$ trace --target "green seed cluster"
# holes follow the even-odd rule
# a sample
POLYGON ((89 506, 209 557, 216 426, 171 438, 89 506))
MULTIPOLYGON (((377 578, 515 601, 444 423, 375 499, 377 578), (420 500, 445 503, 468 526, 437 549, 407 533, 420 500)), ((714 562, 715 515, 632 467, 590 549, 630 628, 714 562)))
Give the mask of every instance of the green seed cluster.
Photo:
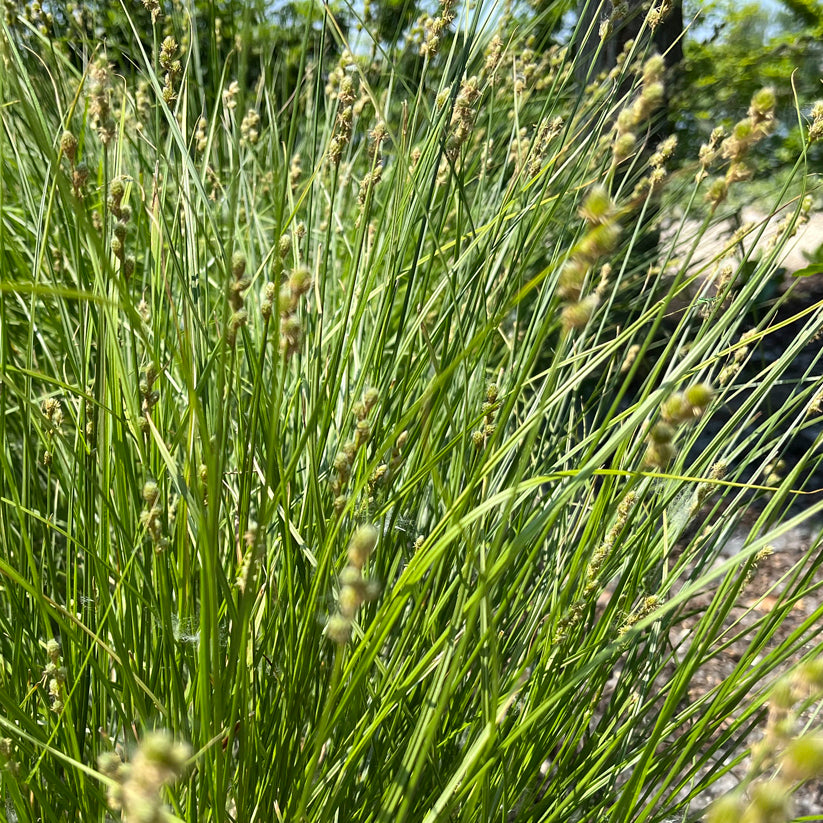
POLYGON ((652 113, 663 103, 665 91, 663 83, 664 61, 660 55, 653 55, 642 66, 642 81, 639 94, 632 104, 621 110, 617 118, 612 146, 613 162, 616 166, 634 154, 637 143, 637 132, 646 125, 652 113))
POLYGON ((446 154, 452 161, 456 161, 462 147, 471 135, 476 115, 475 105, 480 95, 479 82, 477 76, 472 76, 461 83, 461 88, 456 99, 450 125, 450 133, 446 140, 446 154))
POLYGON ((44 680, 47 681, 51 710, 60 715, 64 711, 66 695, 67 669, 63 666, 60 647, 56 640, 52 639, 46 645, 46 650, 49 661, 46 666, 43 673, 44 680))
POLYGON ((615 522, 609 531, 604 541, 595 551, 586 571, 586 584, 584 590, 583 600, 587 602, 591 596, 599 587, 598 581, 603 567, 611 553, 615 542, 623 529, 636 502, 637 496, 634 492, 629 492, 620 503, 615 522))
POLYGON ((169 543, 168 539, 164 534, 164 514, 160 504, 160 489, 152 479, 144 484, 142 492, 145 507, 141 513, 141 523, 145 528, 152 542, 155 552, 159 554, 167 548, 169 543))
POLYGON ((455 17, 454 7, 454 0, 441 0, 439 14, 433 18, 427 16, 423 21, 423 39, 419 51, 422 56, 431 59, 437 54, 443 33, 453 21, 455 17))
POLYGON ((121 811, 124 820, 142 823, 162 823, 168 819, 161 797, 162 787, 181 778, 191 753, 190 747, 184 743, 176 742, 166 732, 152 732, 143 739, 131 763, 124 763, 114 751, 99 756, 98 763, 99 770, 115 783, 108 788, 108 801, 111 809, 121 811))
POLYGON ((332 493, 334 497, 334 508, 337 513, 342 512, 347 502, 344 492, 351 477, 356 457, 361 448, 369 441, 372 431, 368 416, 379 400, 379 392, 374 388, 365 389, 360 401, 354 404, 352 411, 355 418, 355 429, 354 438, 345 442, 342 448, 336 455, 333 462, 334 471, 330 483, 332 493))
POLYGON ((111 248, 112 253, 120 263, 121 271, 126 280, 130 279, 134 271, 136 263, 134 255, 127 255, 125 250, 128 225, 132 215, 131 208, 123 201, 126 190, 124 180, 119 177, 113 179, 109 185, 107 203, 108 209, 116 221, 112 229, 111 248))
POLYGON ((347 551, 348 563, 339 576, 340 588, 338 600, 338 611, 329 619, 326 629, 327 637, 338 645, 343 645, 350 639, 352 623, 363 603, 375 599, 379 594, 379 586, 373 581, 364 580, 362 570, 375 548, 378 536, 377 530, 373 525, 367 524, 359 528, 352 538, 347 551))
POLYGON ((89 179, 89 170, 87 164, 77 160, 78 144, 77 138, 70 130, 64 130, 60 138, 59 145, 62 156, 68 161, 69 167, 69 177, 74 195, 81 198, 85 193, 85 189, 89 179))
POLYGON ((701 167, 696 180, 701 183, 709 174, 709 168, 720 158, 729 162, 725 176, 717 176, 710 182, 706 195, 706 199, 714 210, 726 199, 730 186, 735 183, 749 179, 752 172, 745 162, 746 157, 752 147, 773 132, 776 125, 774 111, 776 103, 776 97, 773 89, 767 87, 753 94, 747 117, 737 122, 728 136, 721 128, 714 129, 708 143, 701 147, 699 157, 701 167))
POLYGON ((11 738, 0 738, 0 769, 16 777, 19 773, 20 769, 14 742, 11 738))
POLYGON ((352 137, 354 113, 353 105, 356 99, 354 80, 345 71, 346 67, 353 59, 348 51, 343 53, 338 68, 337 82, 339 87, 337 95, 338 103, 338 111, 335 126, 335 134, 329 143, 328 156, 331 163, 335 166, 339 166, 343 152, 350 142, 352 137))
POLYGON ((44 452, 43 459, 43 463, 47 466, 51 464, 53 457, 53 442, 56 434, 58 434, 64 418, 61 404, 57 398, 51 397, 43 401, 42 407, 42 411, 47 423, 45 432, 47 441, 47 448, 44 452))
POLYGON ((234 252, 231 263, 231 278, 228 289, 228 302, 232 311, 226 331, 226 340, 231 347, 235 346, 238 332, 246 324, 248 317, 245 307, 244 293, 249 287, 249 280, 246 276, 246 258, 242 252, 234 252))
POLYGON ((148 420, 154 407, 159 401, 160 394, 154 387, 159 374, 157 366, 152 362, 145 368, 144 377, 140 382, 139 386, 141 401, 141 416, 138 422, 139 428, 144 434, 148 434, 150 429, 148 420))
POLYGON ((241 122, 241 136, 242 142, 246 145, 253 145, 257 143, 259 139, 260 117, 259 113, 253 109, 249 109, 241 122))
POLYGON ((602 276, 596 291, 582 297, 583 289, 592 268, 600 259, 614 251, 621 233, 615 206, 607 190, 599 183, 589 191, 579 212, 586 222, 588 231, 573 249, 558 278, 557 294, 564 300, 561 310, 561 323, 566 330, 579 330, 585 328, 600 300, 600 292, 606 284, 602 276))
POLYGON ((88 99, 92 125, 96 131, 101 142, 105 146, 112 142, 116 133, 116 124, 111 111, 111 70, 107 59, 101 55, 94 63, 89 71, 90 81, 88 99))
POLYGON ((801 716, 809 701, 818 702, 823 698, 823 658, 804 663, 795 673, 783 678, 774 686, 769 703, 769 714, 764 736, 752 749, 752 758, 748 774, 740 787, 716 802, 709 810, 706 823, 787 823, 794 818, 792 806, 792 793, 805 783, 823 777, 823 733, 819 730, 806 731, 801 716))
POLYGON ((479 450, 485 448, 489 438, 495 433, 495 420, 496 412, 499 408, 498 397, 498 388, 496 384, 492 383, 487 387, 486 396, 486 400, 482 407, 482 411, 484 418, 484 425, 482 429, 475 430, 472 434, 472 441, 475 447, 479 450))
POLYGON ((179 60, 174 57, 179 47, 174 37, 168 36, 162 42, 159 58, 159 62, 164 74, 164 84, 162 90, 162 97, 169 106, 177 97, 177 88, 182 72, 182 66, 179 60))
POLYGON ((263 541, 259 539, 257 524, 250 524, 244 535, 246 550, 238 572, 235 585, 243 593, 253 590, 256 576, 264 555, 263 548, 263 541))
POLYGON ((661 406, 661 420, 653 425, 647 434, 647 447, 644 460, 648 466, 664 469, 676 455, 677 451, 673 441, 678 427, 691 422, 701 417, 714 396, 713 390, 708 383, 697 383, 689 387, 683 392, 677 392, 669 396, 661 406))
POLYGON ((809 127, 808 134, 808 139, 810 143, 816 142, 823 137, 823 100, 819 100, 814 103, 811 111, 812 121, 809 127))

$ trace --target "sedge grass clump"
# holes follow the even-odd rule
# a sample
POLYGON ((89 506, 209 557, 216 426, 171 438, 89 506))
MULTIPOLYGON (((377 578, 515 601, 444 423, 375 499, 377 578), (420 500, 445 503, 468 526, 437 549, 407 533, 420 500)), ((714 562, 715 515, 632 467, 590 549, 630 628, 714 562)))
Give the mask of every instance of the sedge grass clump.
MULTIPOLYGON (((798 380, 795 359, 818 351, 819 311, 800 314, 769 288, 792 223, 752 268, 724 254, 706 287, 720 299, 704 321, 690 296, 700 244, 716 231, 691 211, 711 183, 676 173, 673 139, 646 146, 660 111, 663 68, 645 24, 623 48, 625 4, 612 4, 613 34, 591 19, 597 66, 550 3, 540 10, 441 4, 419 26, 388 23, 377 4, 357 21, 347 7, 286 9, 289 31, 248 3, 239 15, 219 0, 190 12, 176 2, 148 8, 128 3, 93 24, 55 21, 53 42, 8 4, 16 23, 0 31, 0 192, 0 573, 0 761, 20 764, 1 773, 0 808, 20 820, 282 820, 323 823, 355 814, 364 823, 683 819, 746 743, 753 714, 737 712, 746 695, 801 653, 821 651, 813 619, 782 634, 779 618, 815 598, 819 545, 797 550, 798 568, 782 580, 769 615, 740 600, 745 577, 779 536, 823 510, 817 503, 797 514, 820 456, 803 444, 819 399, 811 368, 798 380), (790 466, 752 529, 745 515, 762 494, 763 466, 780 458, 790 466), (743 647, 720 690, 701 691, 732 642, 743 647), (750 354, 791 320, 792 345, 765 360, 750 354), (158 745, 136 745, 142 723, 173 729, 158 745), (654 229, 681 208, 690 237, 654 229), (189 779, 181 777, 180 738, 199 753, 189 779), (643 452, 651 447, 656 465, 676 459, 677 471, 648 471, 643 452), (43 643, 50 636, 62 639, 54 671, 43 643)), ((810 773, 819 741, 812 738, 780 747, 772 766, 799 781, 810 773)), ((753 157, 750 133, 768 131, 770 101, 763 97, 735 136, 753 157)), ((726 180, 728 132, 712 138, 705 171, 726 180)), ((802 218, 800 199, 774 198, 762 210, 802 218)))

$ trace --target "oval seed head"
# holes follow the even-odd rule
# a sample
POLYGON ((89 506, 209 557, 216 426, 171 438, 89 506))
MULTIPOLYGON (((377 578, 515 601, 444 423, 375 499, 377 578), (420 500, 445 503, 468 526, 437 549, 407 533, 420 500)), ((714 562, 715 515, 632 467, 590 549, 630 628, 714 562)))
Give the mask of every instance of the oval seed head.
POLYGON ((676 455, 676 447, 671 443, 657 443, 653 442, 648 445, 643 462, 650 466, 664 470, 676 455))
POLYGON ((583 283, 588 270, 588 266, 584 261, 576 259, 571 259, 565 263, 560 273, 558 281, 558 295, 563 298, 574 301, 579 300, 583 283))
POLYGON ((630 156, 634 151, 636 144, 636 137, 631 132, 627 131, 620 135, 614 143, 613 148, 613 154, 616 162, 620 162, 630 156))
POLYGON ((610 218, 613 206, 611 199, 607 190, 604 186, 598 184, 592 187, 585 199, 579 211, 580 216, 584 218, 590 225, 595 225, 604 222, 610 218))
POLYGON ((669 443, 673 440, 674 434, 674 428, 663 422, 659 422, 653 426, 650 432, 650 437, 653 442, 658 444, 669 443))
POLYGON ((612 252, 620 239, 621 228, 617 223, 609 222, 596 225, 586 234, 575 249, 576 255, 583 261, 594 262, 599 258, 612 252))
POLYGON ((809 780, 820 776, 823 771, 823 734, 817 733, 806 734, 791 741, 783 752, 782 759, 783 772, 792 782, 809 780))
POLYGON ((291 249, 291 238, 289 234, 285 234, 280 237, 278 244, 278 252, 281 258, 285 258, 289 253, 291 249))
POLYGON ((632 110, 624 107, 618 115, 617 122, 617 128, 618 134, 629 133, 635 124, 635 119, 632 110))
POLYGON ((754 785, 751 791, 752 800, 740 819, 740 823, 783 823, 791 818, 791 798, 785 786, 779 780, 771 780, 754 785))
POLYGON ((379 393, 377 389, 373 387, 371 387, 364 392, 362 401, 367 411, 370 411, 376 404, 379 398, 379 393))
POLYGON ((73 165, 76 155, 77 146, 78 144, 77 139, 70 131, 64 131, 61 137, 60 146, 63 153, 73 165))
POLYGON ((711 183, 706 194, 706 200, 715 206, 717 206, 725 200, 728 192, 728 185, 723 177, 716 177, 711 183))
POLYGON ((342 586, 339 596, 339 607, 341 615, 347 618, 352 619, 356 614, 363 600, 361 593, 355 587, 349 586, 342 586))
POLYGON ((644 87, 641 96, 646 106, 650 108, 655 108, 663 103, 665 92, 664 85, 660 82, 652 82, 644 87))
POLYGON ((675 392, 666 399, 661 406, 661 415, 665 421, 673 423, 678 423, 691 418, 690 408, 683 394, 679 392, 675 392))
POLYGON ((144 500, 148 505, 152 506, 157 502, 159 495, 159 489, 155 481, 149 480, 143 485, 142 494, 144 500))
POLYGON ((707 817, 707 823, 740 823, 741 818, 743 811, 743 802, 741 796, 737 793, 732 793, 720 798, 711 805, 707 817))
POLYGON ((592 294, 578 302, 570 303, 565 306, 561 313, 561 321, 564 327, 568 330, 579 330, 585 328, 599 302, 599 298, 596 294, 592 294))
POLYGON ((246 266, 246 256, 241 252, 235 252, 232 257, 231 264, 231 270, 234 277, 238 280, 242 278, 245 272, 246 266))
POLYGON ((341 587, 351 587, 360 590, 365 590, 365 582, 362 577, 360 569, 348 564, 341 572, 339 576, 341 587))
POLYGON ((752 119, 758 120, 763 119, 771 115, 776 105, 776 96, 773 88, 769 87, 765 87, 754 94, 751 100, 749 114, 752 119))
POLYGON ((114 178, 109 185, 109 195, 116 204, 119 205, 125 192, 123 181, 119 178, 114 178))
POLYGON ((52 662, 56 664, 60 656, 60 646, 57 640, 52 638, 46 644, 46 651, 47 655, 52 662))
POLYGON ((182 772, 191 752, 190 748, 187 744, 174 741, 169 733, 162 731, 148 734, 140 745, 139 753, 146 762, 151 763, 166 771, 169 779, 177 776, 182 772))
POLYGON ((823 658, 819 658, 814 660, 809 661, 801 666, 797 671, 796 676, 797 681, 804 684, 809 688, 815 691, 823 691, 823 658))
POLYGON ((653 83, 661 81, 665 67, 663 57, 656 53, 646 61, 642 68, 643 80, 644 83, 653 83))
POLYGON ((371 432, 370 424, 367 419, 362 419, 357 423, 355 435, 355 442, 359 448, 367 442, 368 442, 371 432))
POLYGON ((340 450, 335 457, 333 464, 334 469, 342 476, 348 477, 351 470, 351 461, 348 455, 344 452, 340 450))
POLYGON ((712 399, 714 393, 712 388, 709 384, 703 383, 699 383, 688 387, 685 391, 685 398, 691 407, 703 410, 708 406, 712 399))
POLYGON ((354 535, 348 549, 348 558, 351 565, 359 569, 362 568, 374 549, 377 541, 378 535, 377 529, 371 523, 360 527, 354 535))
POLYGON ((289 285, 291 292, 294 296, 300 296, 308 292, 311 287, 312 280, 310 271, 304 267, 299 267, 293 271, 289 280, 289 285))
POLYGON ((338 645, 343 645, 349 641, 351 634, 351 621, 342 615, 338 613, 329 618, 326 628, 326 635, 330 640, 338 645))

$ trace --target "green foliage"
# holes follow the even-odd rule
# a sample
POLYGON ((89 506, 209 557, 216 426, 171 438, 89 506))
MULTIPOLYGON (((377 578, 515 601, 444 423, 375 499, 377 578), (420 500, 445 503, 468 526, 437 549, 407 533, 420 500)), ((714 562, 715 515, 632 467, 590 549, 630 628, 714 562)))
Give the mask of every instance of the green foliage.
MULTIPOLYGON (((482 6, 456 14, 445 3, 407 43, 371 52, 374 39, 313 6, 301 20, 299 52, 281 52, 298 35, 261 24, 256 8, 237 7, 227 53, 193 24, 201 8, 172 7, 152 29, 142 7, 111 9, 111 45, 49 36, 21 18, 0 37, 0 590, 0 788, 8 819, 244 821, 590 821, 656 823, 697 813, 728 759, 742 758, 774 673, 796 657, 820 653, 819 607, 797 631, 781 635, 780 622, 803 599, 816 602, 819 539, 782 582, 768 614, 740 601, 769 543, 823 510, 803 493, 821 460, 816 445, 799 453, 781 477, 774 469, 799 435, 819 423, 820 399, 811 377, 792 378, 793 359, 821 332, 821 307, 797 315, 794 341, 781 356, 758 365, 784 296, 752 324, 748 309, 761 301, 806 201, 772 202, 791 218, 766 251, 729 263, 726 279, 693 267, 680 235, 652 262, 633 253, 666 186, 673 143, 642 152, 664 82, 645 30, 604 80, 581 89, 573 57, 559 43, 541 55, 506 15, 495 38, 482 6), (693 690, 732 638, 744 646, 731 674, 713 689, 693 690), (787 392, 775 408, 768 392, 779 383, 787 392)), ((718 151, 688 192, 691 204, 724 186, 732 166, 718 151)), ((739 160, 773 124, 767 93, 731 148, 739 160)), ((790 172, 806 186, 802 160, 790 172)))
POLYGON ((777 15, 757 2, 742 4, 724 1, 687 5, 684 14, 686 20, 697 18, 684 42, 685 61, 676 76, 671 118, 681 141, 681 155, 694 158, 700 143, 704 142, 713 128, 722 124, 728 129, 744 115, 752 94, 759 88, 771 85, 777 97, 777 110, 782 126, 780 133, 759 149, 759 156, 775 169, 793 164, 803 144, 797 111, 797 100, 809 102, 820 95, 819 68, 823 54, 819 33, 820 17, 812 19, 811 4, 782 4, 796 12, 795 6, 805 6, 807 13, 796 17, 787 13, 777 15))

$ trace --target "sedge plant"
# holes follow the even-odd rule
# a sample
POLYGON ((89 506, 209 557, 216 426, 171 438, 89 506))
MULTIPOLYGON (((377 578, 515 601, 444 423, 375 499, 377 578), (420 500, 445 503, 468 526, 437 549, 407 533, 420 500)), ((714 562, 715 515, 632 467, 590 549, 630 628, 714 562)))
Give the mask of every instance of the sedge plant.
MULTIPOLYGON (((751 317, 798 223, 808 214, 813 183, 800 153, 793 175, 804 196, 779 198, 763 207, 787 218, 780 234, 756 255, 693 265, 696 247, 720 216, 729 187, 746 186, 748 148, 774 131, 773 94, 764 89, 731 135, 713 134, 699 156, 675 165, 673 138, 650 144, 667 83, 666 60, 650 44, 667 4, 656 4, 613 67, 600 75, 558 37, 551 47, 532 39, 554 12, 523 21, 506 10, 444 2, 390 43, 376 37, 362 8, 350 27, 330 7, 304 20, 298 54, 256 46, 253 16, 239 16, 234 48, 215 50, 216 23, 199 4, 124 4, 109 43, 43 11, 7 17, 0 42, 0 794, 8 820, 361 821, 664 821, 702 813, 706 792, 732 759, 745 757, 751 729, 765 716, 766 684, 790 664, 819 653, 819 610, 786 638, 780 619, 818 590, 819 539, 777 589, 775 608, 743 625, 729 618, 766 547, 823 508, 808 482, 821 460, 817 451, 790 452, 796 434, 820 423, 819 356, 800 377, 790 371, 800 351, 821 334, 821 304, 796 312, 794 343, 770 363, 756 356, 785 318, 786 296, 751 317), (679 192, 685 217, 654 259, 639 249, 666 190, 679 192), (747 645, 730 678, 697 697, 690 686, 733 639, 747 645), (698 202, 706 215, 696 238, 677 230, 698 202), (789 382, 788 399, 774 408, 768 391, 789 382), (709 594, 709 605, 694 620, 694 598, 709 594), (742 533, 742 548, 729 557, 723 547, 742 533), (792 453, 781 475, 765 468, 792 453)), ((593 16, 594 57, 609 36, 611 21, 593 16)))

